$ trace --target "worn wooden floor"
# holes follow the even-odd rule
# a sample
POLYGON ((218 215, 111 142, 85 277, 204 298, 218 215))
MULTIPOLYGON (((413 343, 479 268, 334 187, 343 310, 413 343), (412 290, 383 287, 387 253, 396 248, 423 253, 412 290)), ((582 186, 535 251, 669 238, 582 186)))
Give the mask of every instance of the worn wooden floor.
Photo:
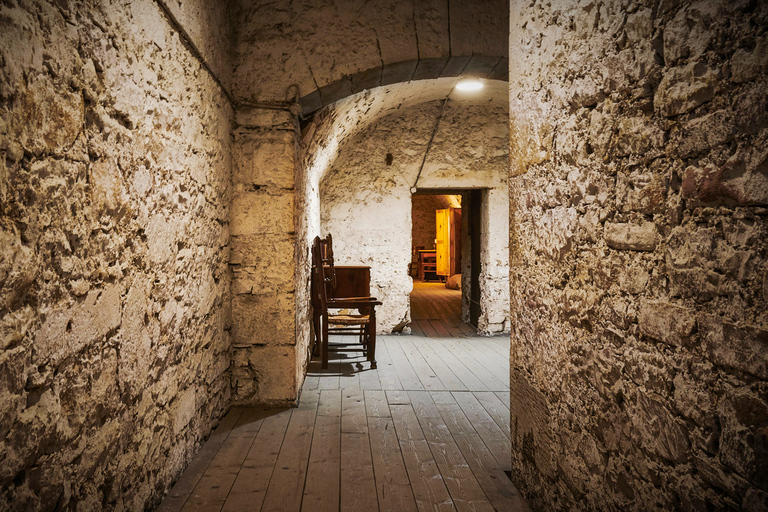
POLYGON ((438 282, 422 282, 414 279, 414 288, 410 295, 411 309, 411 321, 409 325, 415 335, 434 337, 459 337, 476 336, 475 329, 461 321, 461 311, 462 303, 460 290, 453 290, 445 288, 445 284, 438 282))
POLYGON ((368 363, 356 355, 340 353, 324 372, 316 361, 311 364, 297 409, 234 409, 224 419, 163 502, 161 511, 419 511, 515 511, 528 509, 505 472, 510 469, 511 450, 509 416, 508 365, 509 337, 435 338, 412 336, 380 336, 377 350, 378 370, 371 370, 368 363))

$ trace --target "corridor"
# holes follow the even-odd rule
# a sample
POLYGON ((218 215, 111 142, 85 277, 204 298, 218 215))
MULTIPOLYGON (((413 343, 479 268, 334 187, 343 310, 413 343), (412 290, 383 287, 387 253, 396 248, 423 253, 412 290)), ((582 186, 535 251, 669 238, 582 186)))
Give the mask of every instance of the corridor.
POLYGON ((476 336, 476 331, 461 320, 461 313, 462 303, 461 290, 454 290, 446 288, 443 282, 424 282, 414 279, 413 290, 410 295, 411 317, 410 327, 415 335, 431 337, 457 337, 476 336))
POLYGON ((413 336, 380 336, 377 350, 378 370, 370 370, 368 363, 356 355, 340 353, 324 372, 317 361, 311 363, 297 409, 234 409, 229 412, 158 509, 167 512, 263 510, 267 511, 383 511, 468 510, 507 511, 528 510, 526 505, 505 472, 510 470, 509 370, 506 364, 509 348, 508 337, 480 338, 431 337, 413 336))

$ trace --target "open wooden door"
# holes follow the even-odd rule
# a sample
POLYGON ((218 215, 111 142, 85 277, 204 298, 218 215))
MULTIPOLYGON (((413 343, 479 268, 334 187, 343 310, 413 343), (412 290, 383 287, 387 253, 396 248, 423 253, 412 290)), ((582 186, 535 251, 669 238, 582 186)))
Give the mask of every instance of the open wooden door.
POLYGON ((448 208, 448 209, 436 210, 436 243, 437 275, 447 277, 461 272, 461 208, 448 208))

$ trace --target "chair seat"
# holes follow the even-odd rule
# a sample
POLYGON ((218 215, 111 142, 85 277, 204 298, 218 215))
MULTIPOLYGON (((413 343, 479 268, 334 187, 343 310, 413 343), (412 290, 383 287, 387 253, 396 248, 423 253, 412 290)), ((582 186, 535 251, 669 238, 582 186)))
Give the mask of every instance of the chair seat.
POLYGON ((370 321, 370 315, 336 315, 328 317, 328 323, 332 325, 367 325, 370 321))

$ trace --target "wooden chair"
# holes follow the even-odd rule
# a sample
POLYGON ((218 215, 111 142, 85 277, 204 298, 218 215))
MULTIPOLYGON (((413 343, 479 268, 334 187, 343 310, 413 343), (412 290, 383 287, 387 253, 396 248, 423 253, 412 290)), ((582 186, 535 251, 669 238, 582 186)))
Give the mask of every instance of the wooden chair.
MULTIPOLYGON (((312 292, 313 322, 316 335, 316 350, 319 346, 323 369, 328 367, 328 355, 331 348, 329 341, 330 335, 349 335, 358 337, 357 343, 333 343, 333 351, 363 351, 373 370, 377 367, 375 357, 376 331, 375 307, 382 303, 371 296, 335 297, 333 292, 337 287, 337 272, 334 265, 331 234, 325 239, 315 238, 312 248, 312 292), (356 310, 357 313, 346 312, 332 313, 328 310, 356 310), (359 349, 347 348, 356 345, 361 345, 359 349)), ((338 289, 350 288, 341 284, 338 289)), ((344 268, 349 271, 351 267, 344 268)))

